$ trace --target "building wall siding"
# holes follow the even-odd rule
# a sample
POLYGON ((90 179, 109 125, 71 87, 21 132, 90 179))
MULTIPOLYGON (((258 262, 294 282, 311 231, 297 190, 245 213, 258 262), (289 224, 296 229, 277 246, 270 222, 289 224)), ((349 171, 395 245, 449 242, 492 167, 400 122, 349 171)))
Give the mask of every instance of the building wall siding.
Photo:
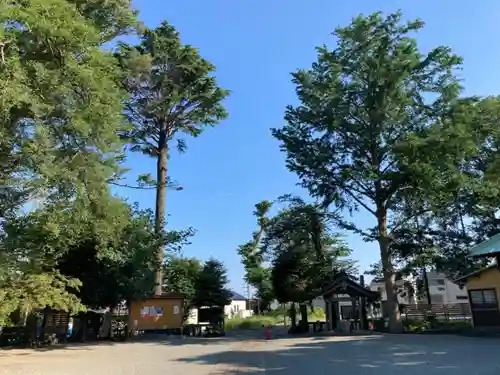
POLYGON ((495 288, 497 296, 497 300, 500 306, 500 269, 493 268, 484 271, 476 276, 470 277, 467 281, 466 285, 468 290, 488 289, 495 288))

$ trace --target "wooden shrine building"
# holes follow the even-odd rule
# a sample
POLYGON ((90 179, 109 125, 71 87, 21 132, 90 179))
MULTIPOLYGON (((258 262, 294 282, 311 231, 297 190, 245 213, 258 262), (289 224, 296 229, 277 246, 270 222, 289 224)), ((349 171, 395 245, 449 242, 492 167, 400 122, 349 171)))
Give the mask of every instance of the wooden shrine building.
POLYGON ((357 329, 363 330, 367 330, 366 306, 371 303, 376 302, 379 298, 379 294, 369 289, 362 285, 363 281, 361 276, 361 283, 359 283, 342 271, 335 278, 332 283, 325 288, 322 294, 325 304, 327 330, 336 330, 340 329, 341 318, 339 301, 345 301, 347 297, 352 301, 351 320, 350 324, 354 324, 357 329))

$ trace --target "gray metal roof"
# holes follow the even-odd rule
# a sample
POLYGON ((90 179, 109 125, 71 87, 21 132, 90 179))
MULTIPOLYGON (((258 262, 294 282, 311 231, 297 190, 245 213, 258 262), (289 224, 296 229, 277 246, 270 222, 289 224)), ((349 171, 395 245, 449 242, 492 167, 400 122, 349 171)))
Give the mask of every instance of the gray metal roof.
POLYGON ((480 243, 472 248, 469 253, 470 256, 475 257, 493 255, 500 253, 500 233, 493 236, 487 240, 480 243))
POLYGON ((246 298, 240 294, 233 291, 231 291, 231 298, 233 301, 236 300, 246 300, 246 298))

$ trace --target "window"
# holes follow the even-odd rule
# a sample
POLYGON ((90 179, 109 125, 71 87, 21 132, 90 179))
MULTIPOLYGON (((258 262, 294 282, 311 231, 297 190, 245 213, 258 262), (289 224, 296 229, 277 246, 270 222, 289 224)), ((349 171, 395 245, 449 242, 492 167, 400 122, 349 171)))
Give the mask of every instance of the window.
POLYGON ((497 299, 496 290, 494 289, 484 289, 482 290, 470 290, 470 294, 471 304, 474 305, 487 305, 485 306, 491 305, 496 307, 498 306, 497 299))
POLYGON ((468 297, 466 296, 461 295, 457 295, 456 298, 458 300, 468 300, 468 297))

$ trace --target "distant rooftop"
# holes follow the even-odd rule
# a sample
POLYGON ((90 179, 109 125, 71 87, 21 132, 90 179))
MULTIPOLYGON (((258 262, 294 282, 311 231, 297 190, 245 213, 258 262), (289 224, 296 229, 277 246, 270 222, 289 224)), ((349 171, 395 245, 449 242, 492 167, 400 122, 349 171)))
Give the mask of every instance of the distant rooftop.
POLYGON ((248 298, 246 298, 240 294, 233 291, 231 291, 231 297, 233 301, 236 300, 245 300, 248 298))
POLYGON ((473 257, 477 257, 500 254, 500 233, 493 236, 487 240, 482 242, 475 246, 470 250, 469 255, 473 257))

